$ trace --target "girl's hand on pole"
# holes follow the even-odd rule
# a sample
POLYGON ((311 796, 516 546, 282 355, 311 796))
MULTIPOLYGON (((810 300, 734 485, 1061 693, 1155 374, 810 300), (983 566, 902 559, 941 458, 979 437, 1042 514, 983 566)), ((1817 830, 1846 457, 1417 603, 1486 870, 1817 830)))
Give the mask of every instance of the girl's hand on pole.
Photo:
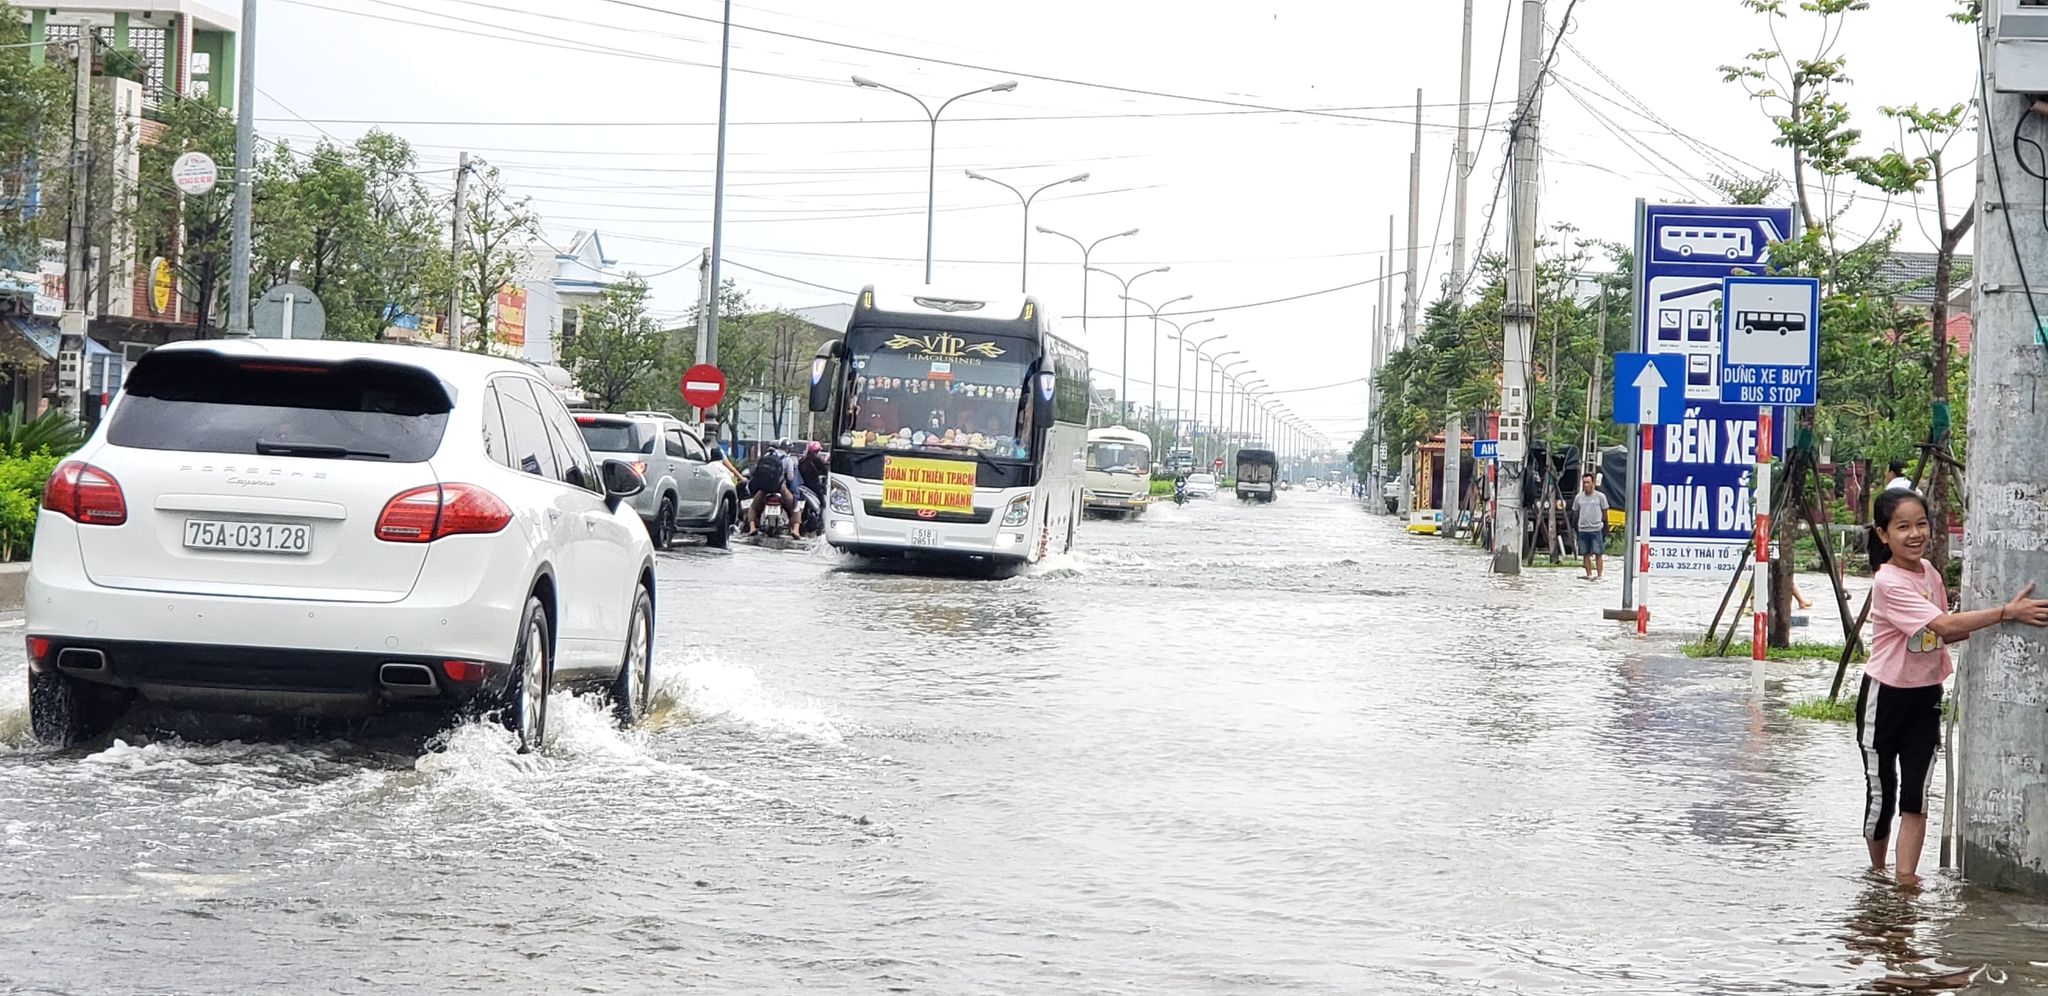
POLYGON ((2048 600, 2034 598, 2030 597, 2035 588, 2034 583, 2030 582, 2001 609, 2000 617, 2001 621, 2014 621, 2037 627, 2048 627, 2048 600))

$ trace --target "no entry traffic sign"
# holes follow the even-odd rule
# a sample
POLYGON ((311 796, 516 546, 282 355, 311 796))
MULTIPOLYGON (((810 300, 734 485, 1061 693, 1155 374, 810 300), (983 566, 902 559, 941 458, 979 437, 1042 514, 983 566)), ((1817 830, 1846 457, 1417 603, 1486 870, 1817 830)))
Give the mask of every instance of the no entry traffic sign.
POLYGON ((680 392, 685 402, 700 409, 706 409, 716 406, 723 397, 727 386, 726 378, 718 368, 709 364, 698 364, 685 371, 681 379, 680 392))

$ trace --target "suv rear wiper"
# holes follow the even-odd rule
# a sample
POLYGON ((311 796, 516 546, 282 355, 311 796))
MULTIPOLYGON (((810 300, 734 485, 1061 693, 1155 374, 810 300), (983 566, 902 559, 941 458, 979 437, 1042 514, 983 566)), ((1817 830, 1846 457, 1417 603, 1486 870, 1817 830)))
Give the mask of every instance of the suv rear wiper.
POLYGON ((262 455, 341 459, 356 457, 378 459, 390 459, 390 453, 349 449, 343 446, 313 443, 298 443, 258 439, 255 445, 257 453, 262 455))

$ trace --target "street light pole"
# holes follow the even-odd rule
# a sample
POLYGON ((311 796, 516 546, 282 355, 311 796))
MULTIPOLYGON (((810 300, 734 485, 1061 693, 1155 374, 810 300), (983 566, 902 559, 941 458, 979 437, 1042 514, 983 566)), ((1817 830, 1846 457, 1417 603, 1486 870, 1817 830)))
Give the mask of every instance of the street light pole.
POLYGON ((1122 288, 1121 296, 1125 298, 1123 310, 1119 400, 1120 411, 1119 424, 1126 424, 1128 420, 1129 405, 1128 384, 1128 372, 1129 360, 1128 353, 1129 289, 1136 281, 1147 275, 1170 272, 1171 266, 1163 266, 1144 271, 1126 279, 1107 269, 1090 266, 1088 270, 1105 274, 1119 281, 1122 288))
POLYGON ((857 87, 883 89, 911 98, 927 115, 930 125, 930 154, 928 168, 927 241, 925 259, 925 282, 928 286, 932 281, 935 198, 936 143, 938 121, 946 108, 955 101, 976 94, 1014 91, 1018 85, 1016 81, 1008 81, 959 94, 942 102, 936 111, 930 108, 923 99, 905 91, 856 75, 850 78, 857 87))
MULTIPOLYGON (((1229 350, 1207 357, 1211 368, 1209 376, 1212 389, 1208 407, 1209 421, 1209 430, 1204 439, 1203 453, 1201 458, 1205 467, 1214 455, 1215 446, 1214 439, 1217 431, 1216 418, 1216 401, 1220 385, 1218 381, 1218 365, 1226 357, 1241 355, 1241 351, 1229 350)), ((1196 373, 1196 395, 1193 404, 1198 413, 1202 410, 1199 394, 1199 386, 1201 379, 1198 354, 1198 361, 1196 373)))
POLYGON ((1105 236, 1088 243, 1065 233, 1050 229, 1039 225, 1036 229, 1039 233, 1058 236, 1074 243, 1081 252, 1083 267, 1083 276, 1081 302, 1081 312, 1084 337, 1089 335, 1088 289, 1089 285, 1088 273, 1092 251, 1103 242, 1116 238, 1136 235, 1140 229, 1135 228, 1105 236))
POLYGON ((1212 397, 1212 404, 1215 408, 1215 415, 1212 419, 1213 429, 1222 429, 1225 433, 1217 456, 1227 459, 1229 444, 1228 436, 1229 428, 1223 424, 1223 420, 1230 417, 1229 402, 1224 392, 1235 383, 1235 371, 1238 367, 1250 365, 1248 359, 1241 358, 1219 367, 1212 363, 1212 372, 1218 376, 1218 390, 1212 397))
POLYGON ((1023 209, 1023 227, 1021 260, 1020 291, 1028 292, 1028 263, 1031 228, 1029 216, 1031 204, 1044 191, 1063 184, 1083 182, 1089 179, 1090 174, 1085 172, 1041 186, 1027 195, 1017 188, 1001 180, 967 169, 964 173, 971 178, 994 183, 1005 188, 1018 197, 1023 209))
MULTIPOLYGON (((1176 330, 1169 338, 1185 347, 1191 346, 1199 352, 1200 346, 1227 337, 1227 332, 1191 344, 1185 337, 1186 330, 1200 324, 1214 321, 1213 315, 1182 325, 1164 320, 1176 330)), ((1181 405, 1181 395, 1183 384, 1180 361, 1180 350, 1177 350, 1174 370, 1176 379, 1174 401, 1175 421, 1173 433, 1173 444, 1177 448, 1180 429, 1180 417, 1184 410, 1181 405)))
POLYGON ((1166 302, 1156 307, 1149 305, 1144 301, 1126 296, 1126 303, 1135 303, 1147 308, 1151 313, 1152 321, 1151 406, 1151 420, 1154 432, 1148 434, 1156 440, 1156 429, 1158 421, 1158 375, 1159 314, 1163 309, 1177 303, 1190 300, 1193 295, 1189 294, 1166 302))

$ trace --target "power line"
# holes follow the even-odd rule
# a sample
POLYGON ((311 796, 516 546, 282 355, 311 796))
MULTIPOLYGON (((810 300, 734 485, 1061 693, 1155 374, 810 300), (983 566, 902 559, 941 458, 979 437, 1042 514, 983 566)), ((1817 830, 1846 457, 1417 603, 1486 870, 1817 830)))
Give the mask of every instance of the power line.
MULTIPOLYGON (((793 40, 948 67, 1148 97, 1185 101, 1277 113, 1297 114, 1346 120, 1413 125, 1400 119, 1359 117, 1330 108, 1286 108, 1252 102, 1182 94, 1019 71, 913 54, 837 40, 821 38, 756 26, 733 23, 732 28, 793 40)), ((723 26, 726 22, 722 19, 667 10, 628 0, 599 0, 602 2, 650 13, 723 26)))
MULTIPOLYGON (((1208 308, 1192 309, 1170 312, 1160 312, 1157 317, 1167 318, 1196 315, 1202 315, 1261 307, 1291 302, 1369 286, 1397 276, 1406 276, 1406 270, 1389 272, 1385 277, 1377 277, 1333 287, 1296 294, 1268 300, 1208 308)), ((1069 319, 1109 320, 1124 317, 1124 315, 1064 316, 1069 319)))
POLYGON ((723 260, 725 264, 734 266, 757 273, 796 284, 837 293, 851 297, 858 292, 816 283, 784 275, 736 261, 727 255, 723 260))

